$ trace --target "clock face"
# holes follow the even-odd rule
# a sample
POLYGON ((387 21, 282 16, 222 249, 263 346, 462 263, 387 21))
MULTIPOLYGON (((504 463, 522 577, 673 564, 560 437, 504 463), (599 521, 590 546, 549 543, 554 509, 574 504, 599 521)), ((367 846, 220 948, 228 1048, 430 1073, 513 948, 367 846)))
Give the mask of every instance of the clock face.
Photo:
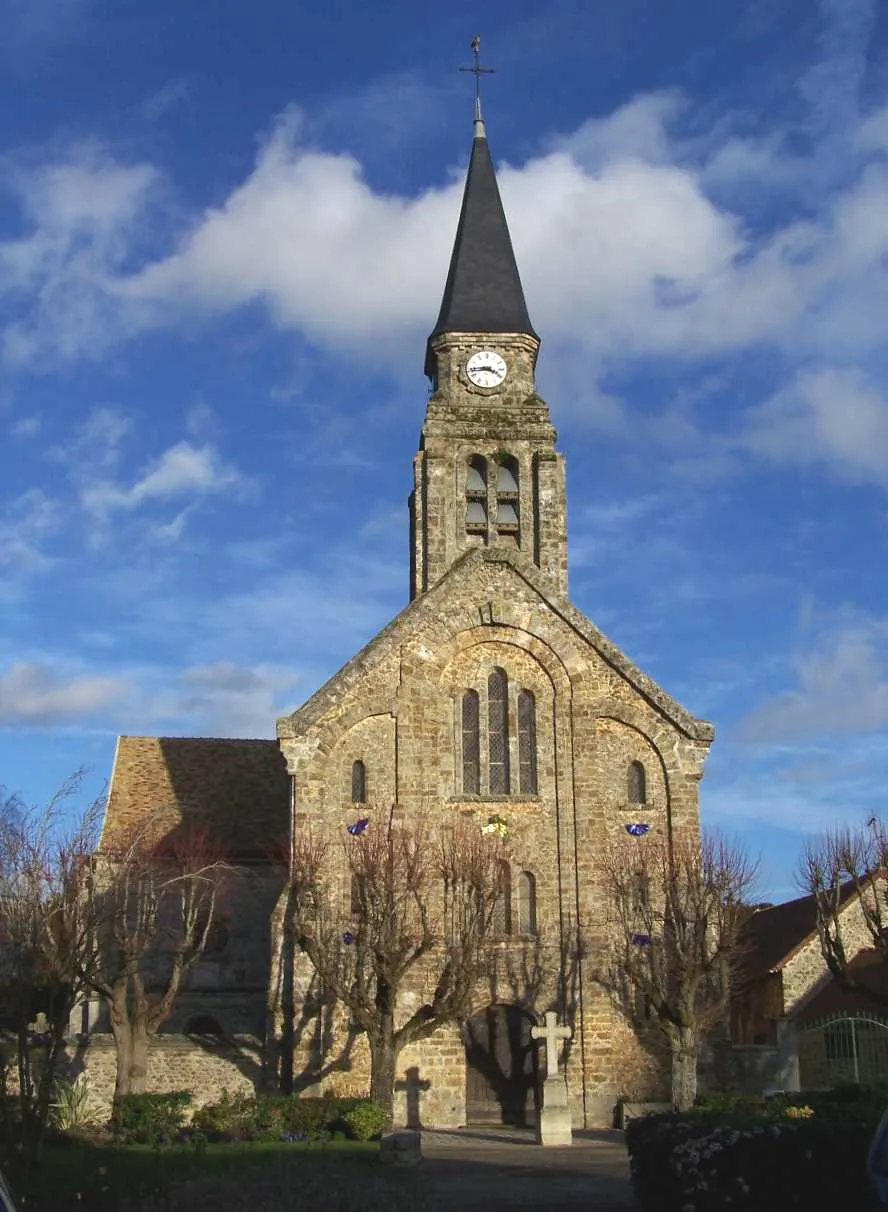
POLYGON ((468 360, 466 366, 466 374, 471 383, 477 386, 485 388, 493 388, 499 386, 505 379, 507 372, 507 364, 501 356, 493 351, 483 350, 472 355, 468 360))

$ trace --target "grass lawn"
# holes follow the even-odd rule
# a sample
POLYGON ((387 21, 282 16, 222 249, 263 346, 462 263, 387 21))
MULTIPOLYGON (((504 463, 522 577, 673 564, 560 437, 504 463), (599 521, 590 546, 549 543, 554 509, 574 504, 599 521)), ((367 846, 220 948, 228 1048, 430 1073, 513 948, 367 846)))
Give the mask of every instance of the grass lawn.
POLYGON ((41 1168, 28 1176, 11 1172, 10 1177, 26 1212, 66 1212, 81 1209, 97 1212, 274 1212, 291 1208, 334 1209, 338 1212, 368 1212, 376 1208, 409 1212, 423 1207, 413 1173, 383 1171, 378 1161, 378 1144, 348 1141, 310 1144, 210 1144, 199 1150, 191 1145, 175 1145, 156 1149, 146 1145, 116 1146, 69 1141, 48 1145, 41 1168))

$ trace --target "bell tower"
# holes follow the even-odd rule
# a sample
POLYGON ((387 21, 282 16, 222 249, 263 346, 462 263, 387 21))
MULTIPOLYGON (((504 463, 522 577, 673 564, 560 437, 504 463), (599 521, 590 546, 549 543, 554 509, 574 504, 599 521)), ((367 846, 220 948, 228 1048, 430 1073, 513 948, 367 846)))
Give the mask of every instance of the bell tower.
POLYGON ((414 465, 414 489, 410 499, 411 539, 411 600, 435 584, 464 552, 474 547, 506 546, 537 567, 556 596, 567 597, 566 511, 563 456, 555 450, 556 432, 550 422, 548 406, 536 393, 535 370, 540 341, 531 324, 500 196, 476 89, 474 137, 458 226, 438 320, 427 342, 425 370, 433 385, 414 465))

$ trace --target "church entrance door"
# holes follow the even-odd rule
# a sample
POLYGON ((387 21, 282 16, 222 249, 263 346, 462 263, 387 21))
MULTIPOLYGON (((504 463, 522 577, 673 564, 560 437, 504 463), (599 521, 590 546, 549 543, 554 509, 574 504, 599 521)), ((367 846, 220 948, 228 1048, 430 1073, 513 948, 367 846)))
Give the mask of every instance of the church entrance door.
POLYGON ((495 1004, 476 1014, 464 1024, 463 1035, 466 1048, 466 1088, 467 1122, 471 1124, 504 1124, 530 1128, 535 1122, 537 1087, 536 1048, 531 1038, 532 1017, 516 1005, 495 1004))

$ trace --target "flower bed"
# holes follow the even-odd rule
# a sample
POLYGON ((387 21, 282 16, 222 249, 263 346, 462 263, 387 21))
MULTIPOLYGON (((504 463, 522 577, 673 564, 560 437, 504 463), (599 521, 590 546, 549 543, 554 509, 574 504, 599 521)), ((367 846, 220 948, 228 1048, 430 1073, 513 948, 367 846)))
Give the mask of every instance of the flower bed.
POLYGON ((799 1098, 740 1111, 729 1116, 706 1108, 683 1114, 652 1115, 631 1121, 626 1131, 633 1185, 645 1212, 782 1212, 795 1208, 807 1210, 822 1207, 863 1208, 870 1197, 864 1167, 874 1125, 871 1116, 854 1115, 845 1104, 842 1114, 821 1114, 799 1098))

